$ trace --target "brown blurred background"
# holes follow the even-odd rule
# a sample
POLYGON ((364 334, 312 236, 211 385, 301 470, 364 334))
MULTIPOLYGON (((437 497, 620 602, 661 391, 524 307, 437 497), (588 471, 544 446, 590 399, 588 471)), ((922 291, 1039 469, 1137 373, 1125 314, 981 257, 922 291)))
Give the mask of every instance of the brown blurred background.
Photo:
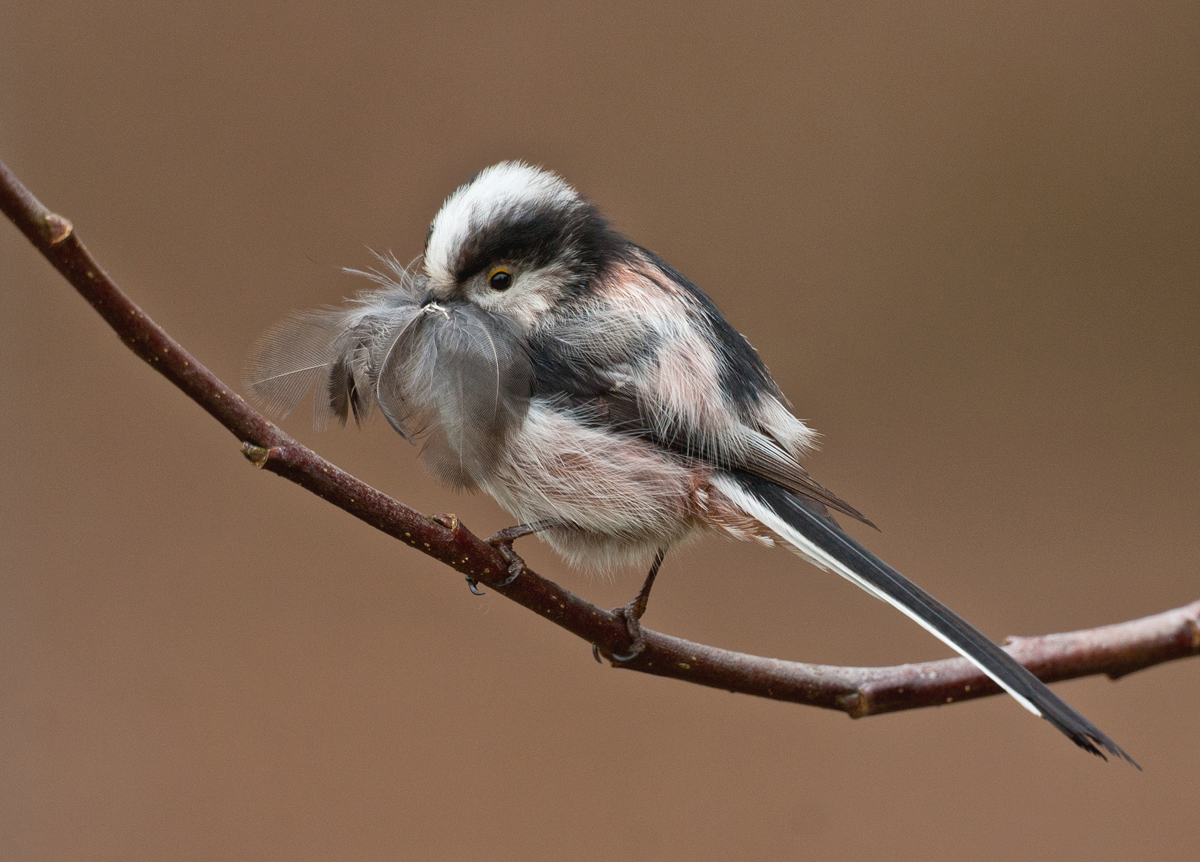
MULTIPOLYGON (((367 248, 413 257, 442 198, 482 165, 518 157, 562 171, 629 233, 699 282, 759 349, 799 412, 826 435, 812 472, 883 527, 859 536, 995 638, 1091 626, 1161 611, 1200 596, 1200 4, 877 4, 489 6, 6 3, 0 27, 0 155, 48 205, 65 214, 128 293, 230 383, 258 333, 289 310, 334 302, 364 286, 338 270, 372 263, 367 248)), ((1176 662, 1112 684, 1100 677, 1055 687, 1143 763, 1145 774, 1087 757, 1008 698, 862 720, 599 668, 584 644, 497 596, 471 597, 461 578, 243 460, 232 438, 128 351, 10 225, 0 225, 0 506, 0 857, 7 859, 428 859, 1047 858, 1091 860, 1185 858, 1197 848, 1200 661, 1176 662)), ((668 560, 646 623, 670 633, 767 655, 844 664, 888 664, 948 654, 902 615, 786 554, 710 540, 668 560)), ((283 426, 357 475, 426 512, 454 510, 481 534, 509 523, 488 499, 454 497, 422 477, 411 449, 384 426, 315 434, 300 413, 283 426)), ((630 598, 642 574, 588 580, 530 541, 521 550, 539 570, 609 607, 630 598)))

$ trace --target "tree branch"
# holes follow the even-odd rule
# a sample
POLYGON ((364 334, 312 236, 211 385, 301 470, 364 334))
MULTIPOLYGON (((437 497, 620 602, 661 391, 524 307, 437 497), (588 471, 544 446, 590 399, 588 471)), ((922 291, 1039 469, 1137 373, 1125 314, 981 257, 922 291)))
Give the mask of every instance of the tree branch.
MULTIPOLYGON (((296 483, 379 530, 440 561, 591 643, 609 657, 627 652, 632 644, 624 621, 527 569, 508 586, 498 586, 507 576, 507 566, 499 552, 466 529, 454 516, 427 517, 366 485, 290 437, 256 411, 159 327, 119 289, 79 240, 70 221, 46 209, 0 161, 0 209, 110 325, 126 345, 196 402, 242 442, 242 451, 253 464, 296 483)), ((643 628, 645 647, 636 657, 615 666, 737 692, 844 711, 854 717, 960 701, 998 693, 1001 689, 963 658, 885 668, 863 668, 816 665, 748 655, 698 644, 643 628)), ((1200 602, 1138 620, 1089 630, 1013 640, 1007 650, 1045 682, 1103 673, 1113 678, 1174 659, 1200 654, 1200 606, 1200 602)))

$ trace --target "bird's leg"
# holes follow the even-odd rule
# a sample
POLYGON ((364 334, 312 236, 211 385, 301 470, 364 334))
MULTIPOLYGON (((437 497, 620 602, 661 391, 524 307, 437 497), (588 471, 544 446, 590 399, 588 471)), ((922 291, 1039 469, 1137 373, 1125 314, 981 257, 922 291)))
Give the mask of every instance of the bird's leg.
POLYGON ((544 520, 528 524, 521 524, 506 528, 499 531, 484 541, 488 544, 496 548, 507 565, 508 577, 494 586, 500 587, 509 586, 521 573, 525 567, 524 561, 513 549, 512 545, 515 540, 541 531, 557 525, 556 521, 544 520))
POLYGON ((645 647, 640 621, 646 610, 651 590, 666 553, 665 549, 659 549, 654 558, 652 565, 641 589, 635 598, 623 607, 614 609, 614 613, 624 621, 631 640, 631 649, 626 655, 612 655, 614 661, 623 662, 631 660, 641 653, 645 647))

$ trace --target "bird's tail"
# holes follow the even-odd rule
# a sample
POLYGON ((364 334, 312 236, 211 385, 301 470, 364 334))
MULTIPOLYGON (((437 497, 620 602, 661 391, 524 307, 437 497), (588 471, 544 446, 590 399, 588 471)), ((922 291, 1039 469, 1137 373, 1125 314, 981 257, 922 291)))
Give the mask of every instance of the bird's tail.
POLYGON ((1116 743, 1050 690, 1026 668, 955 613, 866 549, 843 531, 827 514, 797 495, 772 482, 740 471, 721 475, 715 482, 722 493, 814 564, 843 577, 906 614, 974 664, 1033 714, 1044 718, 1082 748, 1103 758, 1105 751, 1138 766, 1116 743))

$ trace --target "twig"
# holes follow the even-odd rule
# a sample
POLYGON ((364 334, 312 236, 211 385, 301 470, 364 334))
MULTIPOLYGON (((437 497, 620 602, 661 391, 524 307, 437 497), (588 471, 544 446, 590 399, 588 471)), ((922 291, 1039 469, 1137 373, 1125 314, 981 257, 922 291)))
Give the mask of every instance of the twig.
MULTIPOLYGON (((0 161, 0 209, 112 327, 127 346, 195 401, 242 442, 242 451, 254 465, 287 478, 383 532, 435 558, 591 643, 608 657, 629 652, 630 636, 622 618, 590 603, 526 568, 509 586, 498 586, 507 576, 507 565, 498 551, 463 527, 454 516, 427 517, 356 479, 290 437, 258 413, 158 326, 117 287, 79 240, 70 221, 46 209, 0 161)), ((748 655, 698 644, 643 628, 644 648, 631 660, 613 665, 736 692, 844 711, 854 717, 961 701, 998 693, 1000 689, 963 658, 884 668, 862 668, 816 665, 748 655)), ((1046 682, 1104 673, 1113 678, 1174 659, 1200 654, 1200 605, 1199 601, 1158 615, 1096 629, 1015 640, 1008 648, 1015 658, 1046 682)))

